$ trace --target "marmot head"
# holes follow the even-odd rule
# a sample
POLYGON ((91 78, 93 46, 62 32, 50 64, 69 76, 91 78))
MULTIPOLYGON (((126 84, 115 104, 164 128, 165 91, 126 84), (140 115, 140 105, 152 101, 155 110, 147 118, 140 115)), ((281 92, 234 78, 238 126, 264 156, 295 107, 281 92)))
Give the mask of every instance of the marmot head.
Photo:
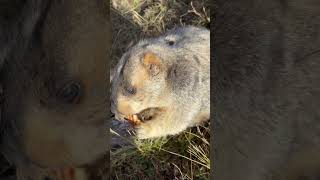
MULTIPOLYGON (((112 86, 111 109, 118 119, 124 118, 125 116, 137 114, 148 108, 160 108, 164 110, 169 108, 182 98, 182 94, 192 94, 192 90, 197 87, 199 76, 199 72, 201 68, 197 63, 197 53, 198 44, 203 44, 202 29, 187 27, 169 31, 162 36, 141 41, 123 55, 118 64, 113 75, 112 86)), ((201 48, 200 55, 203 50, 201 48)))
POLYGON ((111 109, 118 119, 122 119, 129 115, 137 114, 148 108, 160 108, 163 110, 167 109, 173 106, 178 99, 177 95, 186 90, 191 91, 191 88, 196 82, 198 70, 198 66, 193 59, 195 52, 189 48, 193 45, 188 44, 194 31, 198 29, 192 28, 181 28, 176 30, 172 30, 160 37, 141 41, 123 55, 118 64, 113 75, 112 86, 111 109))
POLYGON ((166 67, 161 58, 155 53, 147 50, 142 52, 136 53, 130 51, 123 56, 116 70, 112 85, 112 89, 111 106, 112 110, 116 115, 120 119, 126 116, 139 113, 147 108, 154 108, 165 107, 169 102, 169 94, 168 90, 166 86, 166 67))

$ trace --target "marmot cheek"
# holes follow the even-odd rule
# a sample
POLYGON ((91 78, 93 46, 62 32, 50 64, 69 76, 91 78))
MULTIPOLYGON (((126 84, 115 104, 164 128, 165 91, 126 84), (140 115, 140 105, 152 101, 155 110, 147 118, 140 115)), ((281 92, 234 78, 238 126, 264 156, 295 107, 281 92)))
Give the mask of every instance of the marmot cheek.
POLYGON ((134 114, 133 110, 129 102, 124 100, 118 100, 117 107, 117 111, 122 114, 125 115, 127 115, 134 114))

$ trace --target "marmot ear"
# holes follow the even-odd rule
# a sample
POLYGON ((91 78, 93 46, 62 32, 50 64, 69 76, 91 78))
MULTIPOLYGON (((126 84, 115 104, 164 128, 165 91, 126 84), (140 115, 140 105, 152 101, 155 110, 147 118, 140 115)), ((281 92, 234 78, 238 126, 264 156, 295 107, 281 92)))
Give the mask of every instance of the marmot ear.
POLYGON ((155 76, 159 74, 161 70, 161 60, 158 56, 151 52, 146 52, 144 56, 142 62, 145 68, 149 71, 152 76, 155 76))

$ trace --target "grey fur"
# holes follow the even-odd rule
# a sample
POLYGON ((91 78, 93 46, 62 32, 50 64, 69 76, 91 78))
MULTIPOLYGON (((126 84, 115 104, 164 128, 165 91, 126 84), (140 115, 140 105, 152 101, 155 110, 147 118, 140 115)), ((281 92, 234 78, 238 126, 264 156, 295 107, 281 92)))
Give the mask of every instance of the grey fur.
POLYGON ((142 92, 143 99, 132 97, 127 97, 135 110, 135 113, 139 113, 145 109, 158 107, 166 109, 161 115, 137 127, 137 136, 140 138, 150 138, 177 134, 189 127, 195 125, 201 121, 209 119, 210 100, 210 33, 207 29, 188 26, 174 29, 159 37, 140 41, 140 42, 123 55, 118 64, 113 78, 112 89, 112 110, 119 118, 124 117, 117 111, 117 97, 121 95, 121 91, 124 87, 121 85, 123 81, 131 81, 132 75, 139 70, 143 54, 150 51, 162 60, 159 66, 160 72, 156 75, 150 75, 150 78, 144 82, 147 85, 142 89, 136 90, 142 92), (201 113, 203 116, 198 120, 201 113))

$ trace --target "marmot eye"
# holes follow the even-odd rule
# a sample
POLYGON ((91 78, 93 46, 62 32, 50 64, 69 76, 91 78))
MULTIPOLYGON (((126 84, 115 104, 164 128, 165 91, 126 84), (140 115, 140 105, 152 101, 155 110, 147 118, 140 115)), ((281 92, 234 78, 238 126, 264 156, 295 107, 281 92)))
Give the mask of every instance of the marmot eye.
POLYGON ((168 44, 171 46, 174 45, 175 42, 171 40, 169 42, 168 40, 168 44))
POLYGON ((78 103, 81 93, 81 87, 79 83, 75 82, 69 82, 61 88, 58 92, 57 97, 64 102, 69 104, 78 103))
POLYGON ((135 88, 131 86, 129 87, 127 87, 126 90, 128 93, 128 94, 132 95, 136 94, 136 88, 135 88))

